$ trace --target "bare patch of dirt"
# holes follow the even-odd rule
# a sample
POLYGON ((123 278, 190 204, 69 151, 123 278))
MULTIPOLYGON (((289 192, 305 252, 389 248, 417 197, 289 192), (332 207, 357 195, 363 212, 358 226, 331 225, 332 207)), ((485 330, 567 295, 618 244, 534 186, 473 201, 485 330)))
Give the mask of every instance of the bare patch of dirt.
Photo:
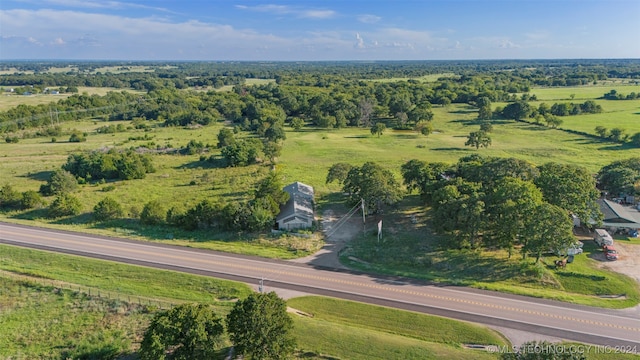
POLYGON ((339 269, 346 269, 346 267, 339 262, 339 254, 346 242, 357 236, 363 229, 362 220, 361 215, 356 214, 347 219, 343 213, 339 213, 334 209, 328 209, 323 212, 321 220, 322 230, 325 236, 325 245, 317 252, 309 256, 297 259, 291 260, 292 262, 303 263, 315 266, 339 269))
POLYGON ((602 267, 630 276, 640 283, 640 246, 631 244, 626 244, 621 241, 615 241, 614 246, 620 256, 617 261, 609 261, 604 258, 602 254, 602 267))

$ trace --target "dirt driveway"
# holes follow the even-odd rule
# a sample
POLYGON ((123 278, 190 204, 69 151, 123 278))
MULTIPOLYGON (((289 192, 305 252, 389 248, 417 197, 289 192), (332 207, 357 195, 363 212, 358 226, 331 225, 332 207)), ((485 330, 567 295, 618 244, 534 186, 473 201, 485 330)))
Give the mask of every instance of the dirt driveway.
POLYGON ((608 261, 605 259, 603 254, 598 254, 598 260, 602 259, 602 267, 610 269, 617 272, 625 274, 635 279, 640 283, 640 245, 627 244, 622 241, 615 241, 614 245, 619 255, 619 259, 616 261, 608 261))

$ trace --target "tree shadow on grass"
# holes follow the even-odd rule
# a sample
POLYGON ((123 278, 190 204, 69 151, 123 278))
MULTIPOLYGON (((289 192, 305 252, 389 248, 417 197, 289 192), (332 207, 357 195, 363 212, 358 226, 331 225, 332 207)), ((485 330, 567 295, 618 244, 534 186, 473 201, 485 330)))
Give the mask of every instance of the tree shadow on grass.
POLYGON ((393 134, 394 137, 401 139, 417 139, 419 136, 416 134, 393 134))
POLYGON ((181 165, 175 168, 177 169, 199 169, 197 168, 207 169, 222 168, 226 167, 226 160, 220 156, 210 157, 204 161, 200 161, 200 160, 187 163, 181 165))
POLYGON ((25 175, 22 176, 30 179, 42 181, 46 181, 49 180, 53 171, 41 171, 33 173, 30 172, 25 175))
POLYGON ((92 213, 84 213, 74 216, 62 217, 50 223, 53 223, 51 224, 68 225, 87 224, 94 221, 92 213))
POLYGON ((556 272, 556 276, 560 278, 574 278, 583 280, 596 281, 605 281, 608 279, 604 276, 596 275, 583 274, 572 272, 562 271, 556 272))
POLYGON ((42 219, 47 217, 47 209, 45 208, 42 208, 38 209, 33 209, 18 213, 12 216, 11 217, 11 218, 24 220, 31 220, 42 219))
POLYGON ((343 138, 354 138, 358 139, 363 138, 369 138, 372 136, 366 135, 353 135, 351 136, 346 136, 343 138))
POLYGON ((612 151, 620 151, 633 149, 637 149, 637 147, 629 143, 619 144, 615 143, 617 144, 611 144, 607 146, 603 146, 598 149, 599 150, 612 151))
POLYGON ((512 260, 500 259, 483 255, 481 252, 470 250, 448 250, 434 256, 437 261, 432 260, 431 268, 439 273, 439 275, 452 281, 474 282, 478 281, 485 282, 495 282, 504 281, 518 276, 520 267, 519 263, 512 260))
MULTIPOLYGON (((121 349, 114 345, 109 344, 99 348, 83 349, 76 349, 71 352, 67 352, 63 353, 62 359, 116 359, 121 352, 121 349)), ((92 347, 96 345, 90 345, 82 344, 86 347, 92 347)))
POLYGON ((467 148, 451 147, 441 147, 437 148, 434 148, 430 150, 437 151, 461 151, 465 152, 474 151, 474 149, 467 148))

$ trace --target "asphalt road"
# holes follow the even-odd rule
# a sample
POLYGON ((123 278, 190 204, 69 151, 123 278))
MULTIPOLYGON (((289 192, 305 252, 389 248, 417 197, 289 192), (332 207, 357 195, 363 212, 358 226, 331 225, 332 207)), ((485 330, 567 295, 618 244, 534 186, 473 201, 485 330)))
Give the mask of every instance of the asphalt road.
POLYGON ((518 296, 458 287, 436 286, 413 280, 322 268, 282 261, 219 253, 210 251, 69 232, 0 223, 0 243, 15 245, 187 272, 246 282, 255 285, 263 278, 265 288, 274 287, 295 290, 382 305, 541 334, 576 341, 605 346, 615 349, 621 347, 640 350, 640 311, 602 309, 518 296))

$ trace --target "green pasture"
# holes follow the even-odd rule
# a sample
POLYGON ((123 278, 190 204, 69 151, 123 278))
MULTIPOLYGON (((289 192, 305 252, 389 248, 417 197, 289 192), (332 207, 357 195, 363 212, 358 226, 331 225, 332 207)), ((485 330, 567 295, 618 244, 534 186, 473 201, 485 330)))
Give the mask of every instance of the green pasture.
POLYGON ((11 280, 0 276, 0 301, 2 308, 0 315, 0 358, 7 359, 111 359, 132 353, 134 344, 138 342, 151 317, 142 307, 111 300, 89 297, 84 294, 76 293, 67 290, 55 291, 51 288, 11 280))
MULTIPOLYGON (((29 95, 11 94, 4 92, 0 94, 0 111, 4 111, 22 104, 34 106, 44 104, 48 104, 57 102, 62 99, 65 99, 74 94, 69 93, 53 94, 37 94, 29 95)), ((121 89, 106 87, 78 87, 78 93, 81 94, 85 92, 91 95, 97 95, 104 96, 107 92, 114 91, 126 91, 136 93, 145 93, 142 91, 127 89, 121 89)))
POLYGON ((439 317, 335 299, 318 297, 303 297, 290 299, 287 305, 305 314, 294 318, 294 327, 299 349, 303 352, 309 352, 342 359, 430 359, 453 358, 478 359, 496 359, 495 355, 484 351, 464 349, 463 344, 502 345, 509 344, 499 334, 481 326, 439 317))
MULTIPOLYGON (((460 157, 475 154, 523 159, 537 165, 551 161, 582 165, 595 173, 603 166, 613 161, 640 155, 640 150, 537 125, 506 120, 493 121, 492 146, 478 150, 464 145, 468 133, 479 129, 476 109, 467 105, 452 105, 447 107, 434 107, 434 133, 426 137, 411 131, 388 130, 380 137, 374 136, 365 128, 331 129, 304 128, 300 131, 287 130, 287 138, 277 165, 285 183, 301 181, 314 186, 320 206, 334 206, 340 198, 338 184, 325 184, 327 170, 335 162, 345 162, 357 165, 374 160, 392 171, 400 182, 400 165, 415 158, 431 162, 442 161, 454 164, 460 157)), ((75 195, 82 199, 84 213, 78 216, 54 220, 45 219, 45 210, 0 214, 7 221, 162 242, 277 258, 292 258, 306 255, 321 247, 321 240, 221 232, 203 230, 190 232, 171 227, 142 226, 135 218, 146 202, 160 198, 168 207, 187 209, 207 197, 222 204, 248 198, 256 182, 268 173, 270 167, 263 165, 235 168, 220 168, 220 161, 213 163, 199 160, 201 155, 154 154, 155 171, 144 179, 82 185, 75 195), (94 205, 106 196, 117 198, 131 218, 104 223, 92 223, 90 214, 94 205)), ((516 255, 511 261, 503 261, 507 254, 440 250, 436 245, 439 240, 428 232, 427 225, 415 231, 393 226, 387 229, 397 233, 386 238, 387 244, 397 244, 393 251, 379 250, 366 238, 352 242, 351 255, 366 262, 368 269, 498 290, 610 307, 626 307, 638 302, 637 290, 623 277, 618 278, 613 274, 592 273, 596 277, 607 277, 607 287, 601 288, 604 283, 573 284, 579 277, 563 277, 543 266, 539 269, 519 262, 516 255), (457 264, 467 263, 468 258, 474 259, 475 271, 459 270, 457 264), (625 299, 607 300, 597 297, 601 294, 628 294, 625 299), (573 292, 581 287, 585 293, 573 292)), ((66 135, 53 144, 50 138, 25 138, 14 144, 0 143, 0 184, 12 184, 18 191, 38 190, 52 170, 59 168, 71 152, 110 148, 130 148, 145 145, 151 148, 179 148, 193 139, 212 146, 204 157, 220 154, 215 145, 222 122, 199 128, 153 127, 148 131, 131 129, 126 132, 113 134, 96 134, 95 129, 110 123, 88 120, 62 124, 67 130, 76 129, 89 133, 85 143, 68 143, 66 135)), ((409 197, 400 205, 398 214, 409 212, 425 218, 420 224, 426 225, 425 210, 415 198, 409 197)), ((398 215, 397 224, 407 223, 408 216, 398 215)), ((579 271, 588 273, 591 262, 579 271)), ((362 268, 362 263, 356 261, 353 266, 362 268)), ((585 281, 594 281, 590 274, 585 281)))
POLYGON ((61 281, 67 283, 91 287, 126 295, 134 295, 163 300, 190 301, 228 307, 228 300, 247 297, 251 290, 247 285, 235 282, 207 277, 130 265, 63 254, 52 253, 4 245, 0 245, 0 270, 41 278, 61 281))
MULTIPOLYGON (((510 121, 494 121, 493 142, 489 148, 476 149, 464 145, 468 133, 479 128, 475 109, 467 105, 452 105, 447 107, 434 107, 434 133, 426 137, 412 131, 399 131, 388 129, 381 137, 373 136, 366 128, 330 129, 304 128, 297 132, 289 129, 277 167, 282 172, 284 183, 300 181, 313 185, 320 203, 324 196, 341 190, 338 184, 325 184, 326 172, 335 162, 346 162, 356 165, 369 161, 378 162, 395 173, 400 181, 400 165, 413 158, 432 162, 439 161, 455 163, 460 157, 478 153, 490 156, 513 157, 540 164, 550 161, 583 165, 593 172, 612 161, 640 155, 640 149, 627 148, 605 141, 526 123, 510 121)), ((221 160, 213 163, 199 160, 201 155, 158 154, 153 155, 156 171, 144 179, 82 185, 76 194, 82 199, 85 214, 67 219, 49 220, 44 218, 44 211, 38 210, 18 214, 12 213, 0 215, 12 221, 111 235, 153 240, 226 251, 282 258, 299 257, 313 251, 321 245, 318 239, 305 240, 289 237, 245 237, 241 234, 204 231, 189 232, 167 227, 145 227, 130 219, 101 224, 91 223, 89 213, 104 196, 116 197, 133 219, 147 201, 162 199, 167 207, 186 209, 206 198, 222 203, 248 198, 255 183, 269 171, 269 167, 262 165, 234 168, 220 168, 221 160)), ((153 127, 148 131, 131 129, 126 132, 111 134, 97 134, 96 129, 101 126, 121 123, 130 127, 130 122, 109 122, 86 120, 61 124, 66 132, 76 129, 88 133, 86 142, 68 143, 68 135, 58 136, 55 143, 49 138, 25 138, 14 144, 0 142, 0 184, 11 184, 18 191, 38 190, 52 171, 64 164, 70 153, 109 148, 127 148, 143 146, 178 149, 193 140, 211 145, 210 151, 202 155, 206 157, 220 153, 215 147, 222 122, 199 128, 153 127)))
POLYGON ((598 85, 567 87, 547 87, 543 88, 535 87, 530 90, 529 95, 535 95, 539 101, 552 101, 565 102, 582 100, 581 103, 586 100, 595 99, 603 97, 605 93, 609 93, 613 89, 619 93, 626 94, 633 92, 637 93, 640 92, 640 84, 636 81, 628 82, 604 82, 598 85), (574 95, 574 100, 571 99, 571 95, 574 95))
MULTIPOLYGON (((184 211, 207 198, 223 204, 248 198, 256 182, 268 173, 269 167, 257 165, 234 168, 225 168, 213 163, 199 160, 201 155, 157 154, 153 155, 156 172, 147 175, 146 179, 88 184, 81 186, 75 195, 82 199, 84 214, 66 219, 48 220, 43 209, 19 214, 0 214, 6 220, 23 223, 107 235, 168 242, 174 244, 238 253, 278 258, 289 258, 303 256, 319 248, 322 242, 317 236, 309 239, 289 236, 247 236, 236 233, 223 233, 204 230, 190 231, 170 227, 144 226, 129 218, 105 224, 91 222, 90 213, 95 205, 106 196, 114 197, 132 217, 140 213, 145 203, 160 198, 167 209, 174 207, 184 211)), ((94 131, 100 126, 122 124, 129 127, 130 122, 79 121, 60 124, 66 132, 75 129, 88 133, 87 142, 69 143, 67 134, 52 143, 50 138, 35 138, 23 139, 17 144, 0 143, 0 157, 1 161, 0 184, 11 184, 18 191, 37 190, 46 180, 51 172, 65 163, 69 154, 77 152, 112 148, 127 148, 145 145, 155 149, 157 146, 178 149, 192 140, 211 145, 210 152, 201 154, 206 157, 219 154, 216 144, 218 131, 224 125, 220 124, 191 129, 156 127, 150 131, 136 130, 112 134, 98 134, 94 131), (143 140, 134 140, 129 138, 143 138, 143 140)))

